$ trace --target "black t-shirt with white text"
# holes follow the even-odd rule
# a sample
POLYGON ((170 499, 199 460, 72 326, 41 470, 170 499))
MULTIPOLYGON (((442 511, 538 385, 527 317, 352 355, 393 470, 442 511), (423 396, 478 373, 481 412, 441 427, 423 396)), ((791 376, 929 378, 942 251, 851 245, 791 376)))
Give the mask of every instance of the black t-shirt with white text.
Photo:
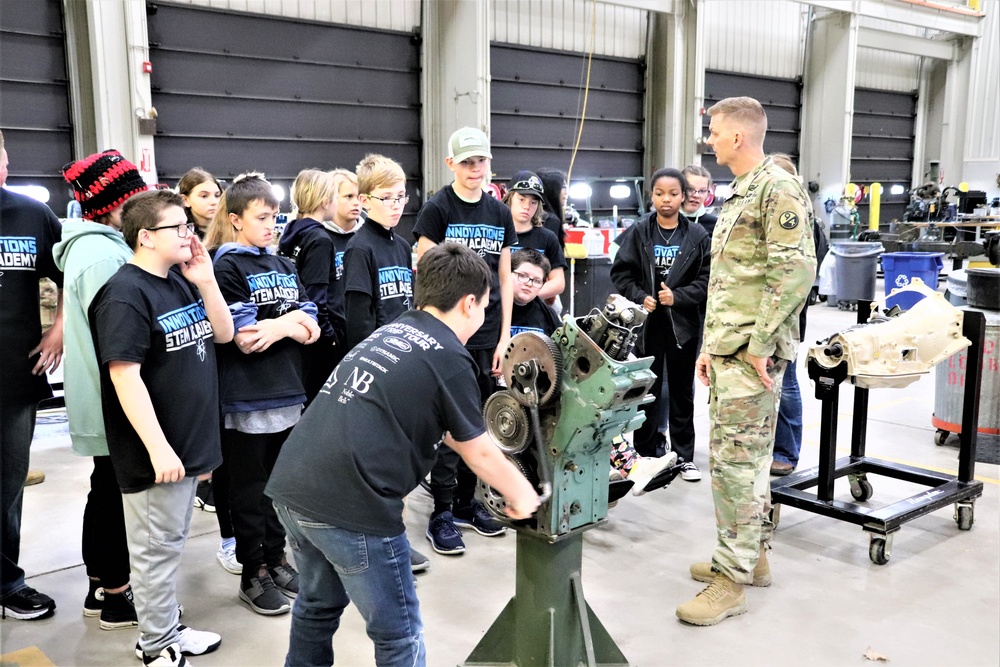
POLYGON ((40 343, 42 333, 39 306, 39 278, 49 277, 61 288, 63 274, 55 266, 51 249, 61 238, 61 224, 48 206, 25 196, 0 187, 0 368, 2 375, 0 382, 0 403, 14 405, 34 404, 53 395, 45 375, 33 375, 31 371, 38 360, 37 354, 29 358, 29 352, 40 343))
POLYGON ((213 329, 196 288, 174 268, 163 279, 132 264, 125 264, 100 290, 91 304, 89 316, 101 374, 102 404, 110 456, 122 493, 140 492, 154 484, 155 474, 146 448, 124 412, 109 374, 109 363, 113 361, 133 362, 141 365, 140 375, 146 387, 159 424, 167 440, 183 464, 187 476, 205 474, 221 465, 219 394, 213 329))
POLYGON ((660 289, 659 282, 665 282, 682 244, 685 236, 681 225, 668 232, 661 227, 654 221, 651 237, 654 245, 654 268, 657 278, 656 291, 660 289))
POLYGON ((375 318, 376 327, 392 321, 412 307, 412 253, 409 245, 391 229, 387 229, 373 220, 368 220, 355 234, 348 244, 343 261, 343 280, 345 293, 355 291, 370 296, 376 309, 375 318))
POLYGON ((537 297, 523 306, 514 301, 512 312, 511 337, 526 332, 534 332, 550 336, 561 324, 554 310, 537 297))
POLYGON ((552 269, 568 267, 563 250, 554 234, 549 230, 543 227, 534 227, 527 232, 519 232, 517 243, 510 248, 512 253, 522 249, 533 249, 539 252, 549 260, 552 269))
POLYGON ((265 491, 274 501, 310 518, 353 531, 387 537, 403 534, 403 498, 417 486, 436 462, 438 442, 447 431, 459 442, 472 440, 485 432, 473 359, 450 328, 427 312, 414 310, 375 331, 346 355, 285 441, 265 491))
MULTIPOLYGON (((234 341, 217 346, 222 412, 227 414, 271 407, 285 407, 304 401, 305 391, 303 384, 303 346, 289 336, 274 343, 264 351, 245 355, 234 341)), ((276 319, 289 312, 300 309, 300 302, 308 300, 290 259, 265 253, 255 254, 229 252, 215 258, 214 269, 221 293, 232 311, 235 304, 246 304, 256 308, 255 321, 276 319)))
POLYGON ((468 342, 466 348, 473 350, 494 348, 499 341, 502 316, 499 277, 499 263, 502 250, 517 243, 518 239, 509 207, 484 193, 477 202, 471 203, 461 200, 450 185, 441 189, 423 205, 418 214, 413 233, 417 238, 424 237, 435 243, 452 242, 463 244, 480 254, 485 260, 491 271, 491 281, 488 305, 484 323, 468 342))

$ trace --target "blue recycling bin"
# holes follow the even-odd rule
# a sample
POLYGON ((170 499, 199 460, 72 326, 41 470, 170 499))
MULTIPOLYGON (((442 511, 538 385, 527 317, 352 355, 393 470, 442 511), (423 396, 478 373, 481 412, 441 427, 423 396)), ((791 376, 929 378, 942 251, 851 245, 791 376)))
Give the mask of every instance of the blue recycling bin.
MULTIPOLYGON (((939 273, 943 266, 943 253, 921 252, 897 252, 893 253, 884 253, 881 258, 884 275, 884 285, 886 296, 894 289, 907 286, 913 278, 918 277, 931 289, 937 289, 939 273)), ((897 305, 902 309, 908 310, 924 297, 916 292, 905 292, 885 299, 887 308, 897 305)))

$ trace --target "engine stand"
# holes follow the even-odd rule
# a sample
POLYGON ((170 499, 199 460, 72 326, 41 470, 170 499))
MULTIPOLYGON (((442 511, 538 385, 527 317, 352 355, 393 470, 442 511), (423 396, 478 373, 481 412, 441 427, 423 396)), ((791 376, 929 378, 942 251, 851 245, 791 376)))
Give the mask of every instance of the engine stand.
POLYGON ((625 666, 630 664, 585 600, 581 577, 583 530, 578 530, 552 541, 518 529, 516 537, 516 581, 515 594, 466 660, 465 666, 514 665, 518 667, 625 666))

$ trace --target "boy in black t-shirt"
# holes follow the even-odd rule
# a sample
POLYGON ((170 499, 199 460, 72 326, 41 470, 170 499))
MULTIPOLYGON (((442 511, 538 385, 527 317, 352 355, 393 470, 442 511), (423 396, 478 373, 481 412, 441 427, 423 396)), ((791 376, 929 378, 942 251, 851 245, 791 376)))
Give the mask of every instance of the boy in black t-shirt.
POLYGON ((135 254, 97 293, 88 313, 101 370, 102 404, 111 459, 123 496, 135 605, 141 633, 136 652, 146 664, 185 666, 185 656, 212 652, 221 642, 219 635, 180 626, 176 590, 176 575, 189 527, 198 475, 209 473, 221 463, 218 383, 213 342, 224 343, 233 340, 233 320, 219 289, 207 251, 188 222, 180 195, 161 189, 132 196, 122 208, 122 233, 135 254))
POLYGON ((369 217, 350 241, 344 254, 343 276, 346 308, 347 349, 352 348, 377 328, 393 320, 412 307, 412 256, 409 244, 395 233, 394 229, 399 221, 407 201, 404 172, 398 163, 382 155, 372 154, 365 157, 357 167, 359 197, 369 217))
POLYGON ((279 457, 266 490, 290 536, 300 574, 300 593, 295 602, 286 664, 333 664, 332 638, 346 605, 354 601, 374 642, 377 665, 426 665, 422 626, 402 517, 404 498, 432 468, 441 439, 461 455, 482 479, 505 495, 511 518, 527 518, 538 507, 539 499, 531 485, 498 450, 485 431, 476 388, 475 365, 464 345, 483 322, 490 280, 487 266, 472 250, 455 244, 444 244, 427 252, 420 261, 416 289, 417 310, 409 311, 371 334, 345 357, 289 436, 279 457))
POLYGON ((540 292, 551 270, 551 265, 546 257, 536 250, 530 249, 522 249, 513 253, 511 259, 512 274, 514 278, 514 303, 512 315, 511 337, 523 332, 534 332, 549 336, 560 326, 560 322, 554 311, 539 298, 540 292))
MULTIPOLYGON (((510 246, 518 242, 510 210, 491 196, 485 196, 482 188, 489 176, 492 155, 486 134, 476 128, 464 127, 453 133, 449 141, 449 157, 444 161, 455 176, 454 182, 438 191, 420 210, 415 226, 418 258, 437 244, 447 241, 465 245, 478 253, 490 268, 490 296, 484 324, 466 345, 476 363, 480 398, 483 403, 497 388, 494 377, 500 375, 502 358, 508 344, 513 300, 513 289, 510 271, 510 246)), ((430 476, 434 507, 426 534, 436 552, 451 555, 463 554, 465 546, 456 523, 470 526, 480 534, 488 536, 502 535, 505 531, 474 498, 475 478, 451 451, 441 450, 439 460, 430 476)))

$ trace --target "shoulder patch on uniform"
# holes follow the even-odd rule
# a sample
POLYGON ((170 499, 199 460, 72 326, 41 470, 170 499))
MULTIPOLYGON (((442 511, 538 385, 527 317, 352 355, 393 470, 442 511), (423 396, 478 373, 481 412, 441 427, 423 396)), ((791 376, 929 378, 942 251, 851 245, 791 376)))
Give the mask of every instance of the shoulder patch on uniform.
POLYGON ((799 223, 799 218, 797 214, 791 211, 787 211, 780 214, 779 219, 779 223, 782 228, 789 230, 794 229, 799 223))

